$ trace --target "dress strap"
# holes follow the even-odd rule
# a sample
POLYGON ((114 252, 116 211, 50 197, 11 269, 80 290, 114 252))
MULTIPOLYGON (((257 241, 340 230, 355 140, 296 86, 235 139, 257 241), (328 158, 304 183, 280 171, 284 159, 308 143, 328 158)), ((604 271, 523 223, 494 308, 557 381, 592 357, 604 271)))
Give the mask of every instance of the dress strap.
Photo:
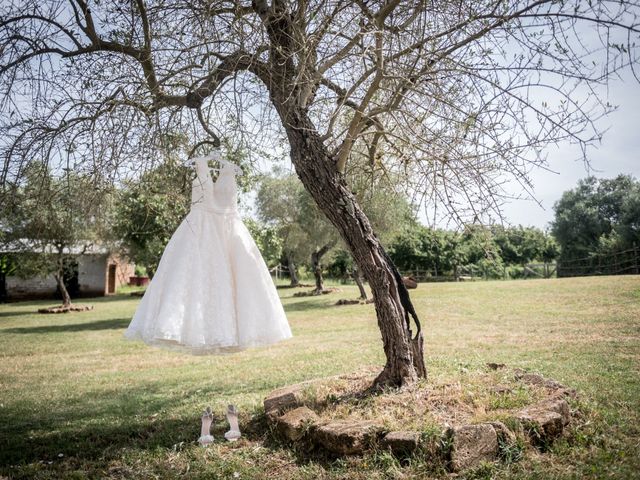
POLYGON ((209 173, 208 166, 208 162, 206 158, 199 158, 195 160, 197 177, 199 177, 200 181, 204 182, 207 178, 211 178, 209 173))

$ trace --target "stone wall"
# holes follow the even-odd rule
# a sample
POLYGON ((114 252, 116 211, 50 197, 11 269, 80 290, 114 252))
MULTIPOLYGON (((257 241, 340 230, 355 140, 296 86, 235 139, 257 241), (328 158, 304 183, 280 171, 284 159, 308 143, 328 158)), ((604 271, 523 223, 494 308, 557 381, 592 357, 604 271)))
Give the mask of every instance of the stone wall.
MULTIPOLYGON (((108 294, 109 270, 109 265, 115 265, 115 288, 128 284, 129 276, 134 276, 134 265, 128 262, 126 258, 113 254, 102 253, 104 254, 86 254, 77 256, 78 270, 79 297, 103 296, 108 294)), ((6 277, 6 293, 8 301, 13 301, 29 299, 55 299, 57 287, 53 274, 45 277, 21 278, 17 276, 6 277)))
POLYGON ((100 254, 96 255, 81 255, 77 257, 78 265, 78 279, 80 287, 80 296, 103 296, 106 292, 106 276, 105 272, 107 267, 107 254, 100 254))
POLYGON ((6 291, 8 300, 28 299, 53 299, 57 288, 56 282, 52 274, 45 277, 22 278, 15 276, 10 276, 6 277, 6 291))

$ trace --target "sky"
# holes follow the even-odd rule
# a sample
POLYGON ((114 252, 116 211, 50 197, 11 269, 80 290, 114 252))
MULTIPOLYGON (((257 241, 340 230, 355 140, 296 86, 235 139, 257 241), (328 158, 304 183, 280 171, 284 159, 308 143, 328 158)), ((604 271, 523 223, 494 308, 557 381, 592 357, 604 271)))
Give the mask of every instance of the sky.
POLYGON ((587 151, 590 171, 580 158, 579 148, 570 146, 550 147, 547 151, 549 166, 552 172, 539 169, 532 173, 534 185, 534 193, 541 206, 533 201, 512 201, 504 208, 505 218, 509 223, 536 226, 544 229, 554 219, 553 205, 561 196, 563 192, 575 187, 579 179, 592 175, 602 178, 611 178, 621 174, 630 174, 640 180, 640 84, 629 75, 623 80, 610 83, 608 101, 619 108, 600 122, 600 127, 606 130, 600 145, 587 151))
MULTIPOLYGON (((621 174, 629 174, 640 180, 640 83, 628 72, 622 80, 613 80, 602 97, 618 108, 614 112, 599 121, 599 128, 605 132, 601 144, 587 150, 588 167, 583 161, 580 150, 577 146, 565 145, 547 147, 546 154, 550 171, 536 168, 531 174, 536 200, 511 200, 503 206, 504 223, 513 225, 534 226, 546 230, 554 217, 553 205, 561 196, 564 191, 574 188, 580 179, 590 175, 602 178, 611 178, 621 174)), ((524 194, 518 184, 513 180, 510 190, 514 193, 524 194)), ((423 224, 429 224, 425 212, 420 211, 419 217, 423 224)))

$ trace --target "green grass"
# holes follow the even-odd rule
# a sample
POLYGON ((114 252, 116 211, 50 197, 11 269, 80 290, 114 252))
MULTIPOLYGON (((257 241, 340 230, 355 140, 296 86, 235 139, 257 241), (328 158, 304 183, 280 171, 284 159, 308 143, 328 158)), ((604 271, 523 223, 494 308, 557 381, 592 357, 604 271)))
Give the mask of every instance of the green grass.
MULTIPOLYGON (((122 336, 140 298, 121 296, 80 301, 95 305, 94 311, 59 315, 39 315, 32 312, 49 302, 28 302, 0 305, 0 477, 19 478, 309 478, 418 478, 445 476, 421 456, 401 461, 379 451, 360 457, 334 460, 288 448, 277 441, 267 428, 261 406, 263 397, 273 388, 305 380, 340 374, 383 363, 384 359, 373 305, 332 306, 337 299, 356 297, 356 287, 340 287, 343 292, 317 297, 292 298, 295 289, 280 290, 295 338, 272 347, 252 350, 233 355, 195 357, 159 350, 124 340, 122 336), (223 415, 227 402, 238 405, 246 438, 234 445, 220 440, 227 426, 223 415), (216 413, 213 432, 217 442, 206 450, 197 445, 200 411, 209 404, 216 413)), ((574 405, 588 418, 543 456, 529 450, 520 462, 484 465, 466 474, 468 478, 637 478, 640 464, 640 276, 523 281, 423 284, 411 294, 424 326, 427 363, 433 383, 462 382, 484 368, 486 361, 537 371, 579 390, 581 397, 574 405)), ((517 406, 528 400, 517 390, 511 397, 486 399, 495 408, 517 406)))

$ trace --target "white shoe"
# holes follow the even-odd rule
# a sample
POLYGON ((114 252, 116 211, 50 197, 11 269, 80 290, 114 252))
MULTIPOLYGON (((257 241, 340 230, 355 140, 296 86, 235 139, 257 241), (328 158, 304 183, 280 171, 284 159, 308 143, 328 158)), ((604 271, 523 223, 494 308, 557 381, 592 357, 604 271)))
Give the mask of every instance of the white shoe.
POLYGON ((225 433, 224 436, 228 441, 235 441, 241 437, 241 433, 239 429, 237 413, 237 408, 233 405, 228 405, 227 412, 226 416, 230 426, 230 430, 225 433))
POLYGON ((204 412, 201 418, 202 420, 201 435, 198 440, 198 441, 202 446, 206 446, 214 441, 213 437, 210 433, 211 423, 212 425, 213 417, 211 407, 208 406, 204 412))

